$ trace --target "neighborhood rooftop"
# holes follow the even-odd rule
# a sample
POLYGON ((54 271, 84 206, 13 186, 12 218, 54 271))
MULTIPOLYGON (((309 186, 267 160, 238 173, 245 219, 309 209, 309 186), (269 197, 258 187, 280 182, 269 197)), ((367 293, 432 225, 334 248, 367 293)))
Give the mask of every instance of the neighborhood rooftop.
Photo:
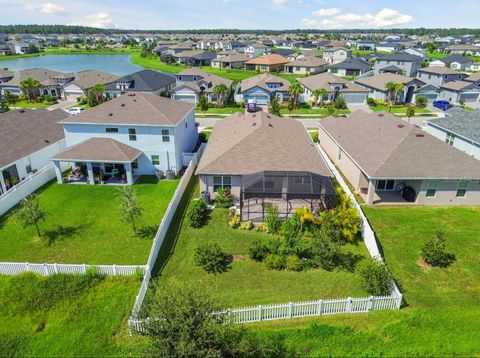
POLYGON ((289 84, 291 83, 287 80, 278 76, 273 75, 269 73, 265 73, 252 77, 246 79, 241 82, 241 88, 243 92, 249 89, 253 88, 257 86, 263 88, 267 88, 267 83, 277 83, 281 84, 281 88, 276 88, 277 91, 288 91, 289 84))
POLYGON ((356 78, 355 83, 383 91, 387 90, 386 89, 386 83, 391 82, 405 84, 409 83, 414 80, 419 81, 414 78, 409 77, 393 73, 382 73, 377 75, 369 77, 361 78, 356 78))
POLYGON ((175 79, 173 76, 160 72, 148 69, 144 69, 117 79, 115 82, 106 87, 109 89, 115 89, 116 87, 115 83, 129 83, 131 85, 125 91, 151 92, 163 88, 171 84, 175 83, 175 79))
POLYGON ((467 111, 457 108, 450 109, 445 117, 436 118, 429 121, 429 124, 442 128, 457 135, 480 144, 480 110, 471 111, 467 111))
POLYGON ((315 75, 302 78, 301 77, 298 81, 307 88, 311 90, 320 89, 324 88, 328 92, 333 92, 335 91, 332 86, 335 84, 342 84, 341 92, 365 92, 368 91, 355 84, 345 80, 340 77, 334 75, 330 73, 322 73, 315 75))

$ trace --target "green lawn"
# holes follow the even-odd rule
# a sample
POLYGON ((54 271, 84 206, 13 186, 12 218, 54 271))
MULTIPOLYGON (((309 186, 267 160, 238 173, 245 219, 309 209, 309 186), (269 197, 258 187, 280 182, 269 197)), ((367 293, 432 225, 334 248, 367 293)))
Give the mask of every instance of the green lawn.
MULTIPOLYGON (((290 111, 287 110, 289 109, 284 108, 280 111, 282 115, 297 114, 317 114, 321 116, 327 116, 327 109, 325 108, 300 108, 290 111)), ((348 109, 342 110, 344 109, 335 109, 334 114, 335 115, 343 114, 347 114, 351 113, 348 109)))
POLYGON ((130 52, 131 54, 130 61, 134 64, 147 68, 165 72, 176 73, 180 72, 189 67, 179 64, 168 64, 161 62, 159 57, 153 55, 146 57, 140 57, 140 50, 131 50, 130 52))
POLYGON ((285 336, 287 346, 295 350, 298 356, 479 356, 478 333, 480 326, 478 315, 480 311, 480 240, 480 208, 439 208, 406 207, 402 208, 364 208, 376 232, 385 254, 386 261, 392 273, 401 286, 407 306, 399 311, 372 312, 368 314, 327 316, 321 318, 270 322, 252 326, 260 336, 285 336), (418 263, 422 244, 439 229, 446 233, 448 250, 456 255, 457 260, 449 269, 421 268, 418 263))
MULTIPOLYGON (((242 107, 225 107, 223 108, 211 107, 204 113, 211 113, 226 114, 230 114, 238 112, 243 113, 245 112, 245 109, 242 107)), ((196 112, 198 114, 203 114, 204 112, 200 110, 197 109, 196 112)))
POLYGON ((21 100, 23 101, 17 101, 15 104, 15 106, 11 105, 9 105, 11 109, 20 108, 46 108, 52 105, 50 104, 45 104, 42 102, 30 102, 26 100, 21 100))
MULTIPOLYGON (((344 271, 329 272, 319 269, 302 272, 272 271, 267 269, 263 263, 254 262, 248 258, 248 249, 251 243, 256 240, 266 240, 269 235, 251 231, 245 231, 230 228, 227 223, 228 219, 228 209, 215 209, 211 214, 211 218, 208 224, 200 229, 194 229, 189 226, 188 219, 181 220, 182 212, 177 212, 178 217, 167 237, 165 245, 162 249, 164 255, 160 257, 160 267, 166 261, 168 251, 172 253, 159 278, 161 285, 167 285, 172 280, 203 282, 213 296, 225 307, 239 307, 263 304, 310 300, 324 298, 339 298, 351 296, 369 296, 362 288, 360 280, 355 274, 344 271), (225 273, 214 275, 207 274, 204 270, 196 266, 193 262, 194 249, 202 243, 217 243, 227 252, 235 256, 232 269, 225 273)), ((357 254, 368 255, 362 242, 358 246, 350 245, 344 247, 345 250, 350 250, 357 254)), ((198 197, 198 186, 191 182, 190 189, 194 196, 198 197)))
POLYGON ((142 337, 128 337, 127 320, 140 285, 139 277, 113 277, 69 276, 61 275, 46 277, 25 274, 20 276, 0 276, 0 357, 69 357, 138 356, 145 341, 142 337))
MULTIPOLYGON (((384 111, 393 113, 404 114, 406 113, 407 106, 405 105, 398 105, 390 109, 388 105, 378 104, 374 106, 370 106, 370 109, 374 112, 384 111)), ((431 113, 431 111, 426 108, 415 108, 415 112, 418 113, 431 113)))
POLYGON ((39 195, 40 205, 47 213, 46 221, 40 223, 42 238, 37 237, 34 227, 23 228, 13 211, 0 219, 0 261, 35 262, 40 263, 44 262, 102 264, 145 264, 157 228, 177 186, 179 180, 169 181, 162 181, 156 184, 149 183, 146 177, 143 182, 135 185, 138 198, 144 210, 142 218, 138 220, 139 234, 135 236, 132 232, 130 225, 123 223, 120 219, 119 189, 113 186, 67 185, 52 183, 42 189, 39 195))

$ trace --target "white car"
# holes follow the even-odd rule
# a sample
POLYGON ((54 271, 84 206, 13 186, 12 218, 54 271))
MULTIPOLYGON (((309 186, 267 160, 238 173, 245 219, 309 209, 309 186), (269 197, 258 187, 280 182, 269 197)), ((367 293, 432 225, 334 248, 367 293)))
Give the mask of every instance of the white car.
POLYGON ((80 107, 73 107, 69 109, 68 108, 67 113, 69 113, 71 115, 76 115, 82 113, 84 110, 84 108, 80 107))

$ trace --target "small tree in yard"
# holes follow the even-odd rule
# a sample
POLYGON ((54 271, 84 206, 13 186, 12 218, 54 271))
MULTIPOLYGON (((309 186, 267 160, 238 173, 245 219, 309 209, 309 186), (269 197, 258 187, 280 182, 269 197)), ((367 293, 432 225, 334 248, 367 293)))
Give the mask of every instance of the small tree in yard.
POLYGON ((93 107, 102 103, 105 101, 105 93, 106 89, 104 85, 98 84, 97 84, 88 91, 87 100, 88 105, 92 107, 93 107))
POLYGON ((408 106, 406 110, 406 114, 408 118, 408 122, 409 122, 411 117, 415 116, 416 110, 415 112, 415 107, 413 105, 409 105, 411 106, 408 106))
POLYGON ((391 291, 392 285, 392 279, 390 274, 386 266, 383 262, 379 262, 369 258, 364 260, 359 264, 358 271, 362 279, 364 287, 371 295, 380 296, 389 295, 391 291))
POLYGON ((205 113, 208 109, 209 108, 207 99, 205 93, 202 92, 199 97, 198 103, 197 104, 197 108, 205 114, 205 113))
POLYGON ((427 105, 428 101, 427 97, 423 96, 417 96, 415 99, 415 103, 416 107, 421 108, 425 108, 427 105))
POLYGON ((431 264, 429 265, 445 268, 449 266, 455 259, 455 255, 447 252, 445 246, 446 240, 445 235, 441 232, 436 232, 435 237, 430 238, 422 247, 422 257, 426 263, 431 264))
POLYGON ((197 200, 192 203, 189 209, 187 215, 189 219, 190 226, 194 228, 200 228, 205 224, 208 219, 208 211, 207 204, 202 200, 197 200))
POLYGON ((8 104, 6 100, 0 100, 0 113, 4 113, 9 111, 10 110, 8 104))
POLYGON ((206 244, 195 249, 194 260, 196 265, 203 268, 206 272, 215 274, 220 273, 226 272, 230 267, 230 265, 233 259, 232 255, 223 252, 219 245, 215 243, 206 244))
POLYGON ((128 185, 123 187, 120 189, 121 211, 121 217, 124 222, 131 223, 134 234, 138 233, 137 232, 136 227, 136 220, 142 216, 143 210, 139 203, 137 198, 133 187, 128 185))
POLYGON ((228 188, 222 189, 224 188, 220 188, 216 190, 215 195, 215 206, 218 208, 228 208, 232 206, 233 204, 233 200, 231 194, 231 190, 228 188))
POLYGON ((14 94, 7 90, 4 95, 4 99, 7 103, 12 105, 15 109, 16 108, 16 104, 18 100, 19 99, 17 95, 14 94))
POLYGON ((266 206, 267 210, 266 225, 267 223, 268 231, 271 233, 275 233, 280 229, 281 223, 279 219, 279 215, 278 206, 273 204, 267 204, 266 206))
POLYGON ((338 96, 335 100, 334 105, 336 109, 347 109, 347 105, 345 100, 343 96, 338 96))
POLYGON ((280 109, 281 109, 280 104, 277 98, 275 96, 270 102, 268 110, 269 110, 269 114, 270 113, 277 116, 281 116, 280 109))
POLYGON ((41 234, 39 226, 39 222, 45 220, 46 212, 41 209, 38 196, 36 194, 32 194, 21 201, 19 210, 17 214, 20 221, 23 223, 24 227, 31 226, 35 226, 37 234, 40 238, 41 234))

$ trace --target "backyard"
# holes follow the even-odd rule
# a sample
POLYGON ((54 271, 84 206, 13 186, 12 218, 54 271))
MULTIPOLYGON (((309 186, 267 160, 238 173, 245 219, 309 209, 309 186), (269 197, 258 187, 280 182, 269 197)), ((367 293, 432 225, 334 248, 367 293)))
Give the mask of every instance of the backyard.
POLYGON ((143 265, 147 260, 153 238, 178 184, 178 180, 157 182, 154 177, 142 177, 134 187, 139 201, 144 210, 142 216, 137 222, 138 234, 134 235, 131 226, 121 221, 119 194, 119 189, 113 186, 65 185, 50 183, 39 191, 40 206, 47 214, 45 221, 40 222, 41 237, 37 236, 34 227, 23 227, 14 210, 0 218, 0 261, 31 262, 41 263, 48 262, 85 264, 132 264, 143 265))

